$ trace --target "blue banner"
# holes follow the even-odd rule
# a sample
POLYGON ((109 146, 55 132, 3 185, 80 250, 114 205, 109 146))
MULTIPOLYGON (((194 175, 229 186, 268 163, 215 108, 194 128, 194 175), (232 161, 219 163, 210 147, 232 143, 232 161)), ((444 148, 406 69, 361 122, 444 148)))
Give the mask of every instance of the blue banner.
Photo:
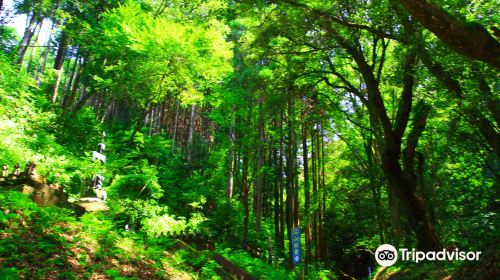
POLYGON ((291 234, 292 240, 292 252, 293 264, 297 264, 301 262, 301 257, 300 238, 300 228, 296 227, 298 228, 292 228, 292 236, 291 234))

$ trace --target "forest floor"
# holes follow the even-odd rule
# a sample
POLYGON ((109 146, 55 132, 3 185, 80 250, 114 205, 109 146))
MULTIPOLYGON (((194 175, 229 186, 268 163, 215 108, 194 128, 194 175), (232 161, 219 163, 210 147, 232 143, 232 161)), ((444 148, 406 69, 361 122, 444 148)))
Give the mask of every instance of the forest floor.
MULTIPOLYGON (((222 279, 231 279, 231 275, 245 276, 240 279, 291 279, 284 275, 276 274, 277 278, 259 277, 254 276, 256 271, 255 267, 238 266, 229 256, 224 257, 216 251, 198 251, 181 241, 171 238, 149 238, 139 232, 128 231, 116 225, 116 221, 104 212, 87 213, 77 219, 71 210, 52 206, 40 207, 20 192, 0 190, 0 279, 159 279, 222 279), (253 273, 248 275, 245 270, 253 273)), ((495 279, 490 277, 498 274, 498 252, 493 244, 492 249, 484 252, 484 257, 479 263, 456 266, 432 263, 406 264, 379 270, 373 279, 382 280, 443 279, 495 279)))
POLYGON ((73 212, 67 209, 50 206, 41 207, 31 201, 28 197, 16 191, 0 190, 0 279, 161 279, 231 279, 235 277, 248 280, 256 279, 237 265, 217 252, 206 250, 197 250, 182 241, 171 238, 150 238, 139 232, 130 231, 118 226, 116 221, 105 212, 87 213, 77 219, 73 212))
POLYGON ((171 249, 175 240, 161 239, 150 240, 142 235, 115 228, 110 220, 102 214, 86 214, 77 220, 68 210, 51 207, 39 207, 25 196, 20 193, 0 191, 0 279, 88 279, 193 279, 203 271, 197 270, 200 266, 192 265, 182 257, 185 252, 171 249))

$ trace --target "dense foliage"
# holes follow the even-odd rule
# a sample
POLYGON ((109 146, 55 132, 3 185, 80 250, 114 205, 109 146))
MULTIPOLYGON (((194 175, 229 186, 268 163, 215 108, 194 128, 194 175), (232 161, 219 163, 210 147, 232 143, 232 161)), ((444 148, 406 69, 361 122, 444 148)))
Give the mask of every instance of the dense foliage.
POLYGON ((38 170, 52 184, 62 185, 72 204, 89 194, 96 173, 103 175, 109 211, 75 217, 69 209, 38 206, 17 192, 0 190, 0 277, 45 278, 51 273, 60 279, 106 277, 218 279, 222 272, 211 256, 219 253, 258 279, 362 279, 376 275, 382 279, 465 278, 479 275, 498 259, 498 224, 500 89, 498 78, 500 50, 500 23, 494 1, 346 1, 342 0, 224 1, 81 0, 43 1, 15 0, 15 13, 28 16, 21 39, 8 24, 11 13, 0 14, 0 164, 12 167, 17 163, 37 162, 38 170), (447 248, 485 252, 485 260, 474 267, 466 262, 410 264, 401 262, 386 270, 375 263, 374 252, 383 243, 426 251, 447 248), (176 251, 172 236, 184 232, 211 237, 217 246, 205 252, 176 251), (301 263, 293 263, 291 228, 301 228, 301 263), (104 141, 107 162, 92 160, 91 154, 104 141))

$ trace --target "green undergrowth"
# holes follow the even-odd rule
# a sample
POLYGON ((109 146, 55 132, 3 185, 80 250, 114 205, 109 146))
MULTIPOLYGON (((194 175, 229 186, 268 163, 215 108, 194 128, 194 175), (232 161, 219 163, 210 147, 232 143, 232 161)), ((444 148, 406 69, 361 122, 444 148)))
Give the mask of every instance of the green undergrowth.
POLYGON ((288 279, 292 280, 296 278, 296 271, 291 271, 283 267, 279 267, 271 265, 267 263, 262 259, 252 257, 248 252, 241 250, 232 250, 228 248, 216 250, 229 260, 237 265, 250 274, 258 279, 281 279, 285 280, 288 279))
POLYGON ((139 233, 117 229, 110 218, 104 214, 85 214, 78 221, 69 210, 51 207, 40 207, 34 203, 30 199, 19 192, 1 190, 0 195, 0 279, 155 279, 191 279, 195 277, 195 270, 183 259, 182 252, 170 253, 167 249, 173 247, 173 241, 168 239, 150 239, 139 233))
POLYGON ((11 173, 14 166, 18 162, 23 170, 28 161, 35 162, 37 166, 37 172, 47 177, 49 183, 58 183, 66 187, 66 191, 70 194, 78 194, 81 188, 101 167, 97 164, 92 162, 89 154, 98 142, 100 138, 101 128, 92 111, 87 109, 80 111, 78 114, 60 118, 51 108, 52 104, 45 98, 46 92, 36 87, 36 81, 12 65, 6 57, 0 54, 0 140, 0 164, 8 165, 11 173))
POLYGON ((295 265, 293 270, 290 270, 284 263, 283 259, 278 260, 280 265, 270 264, 263 258, 252 257, 247 251, 241 250, 235 250, 226 247, 218 246, 216 252, 220 254, 253 276, 257 279, 267 279, 272 280, 276 279, 285 280, 302 279, 302 275, 304 272, 304 279, 318 280, 325 279, 338 279, 331 271, 327 270, 311 265, 306 269, 303 264, 295 265))

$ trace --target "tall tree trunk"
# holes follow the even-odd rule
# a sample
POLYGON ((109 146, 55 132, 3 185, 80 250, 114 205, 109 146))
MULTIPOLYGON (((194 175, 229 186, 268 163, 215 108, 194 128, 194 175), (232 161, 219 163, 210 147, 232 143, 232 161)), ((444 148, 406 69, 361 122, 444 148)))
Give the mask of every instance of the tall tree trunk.
POLYGON ((437 220, 436 213, 434 203, 434 195, 435 187, 438 182, 437 171, 437 167, 434 156, 434 148, 433 133, 431 132, 427 135, 429 135, 429 139, 428 144, 429 144, 428 153, 431 163, 430 177, 430 181, 427 194, 425 198, 425 204, 429 212, 429 218, 432 224, 436 226, 437 220))
POLYGON ((320 214, 321 220, 321 241, 322 239, 321 245, 322 259, 326 264, 328 260, 327 240, 326 235, 326 195, 325 172, 325 160, 323 131, 323 127, 320 125, 320 149, 321 157, 320 155, 321 163, 321 179, 322 195, 320 211, 321 215, 320 214))
POLYGON ((230 147, 228 151, 228 157, 227 161, 228 165, 226 188, 226 193, 228 198, 232 200, 234 186, 234 182, 235 162, 236 162, 235 155, 235 125, 236 121, 234 117, 231 121, 229 132, 230 147))
POLYGON ((424 251, 436 250, 440 250, 442 246, 426 214, 422 200, 416 196, 415 191, 416 187, 414 182, 403 172, 399 163, 399 153, 394 152, 397 148, 386 147, 382 154, 382 166, 388 182, 395 193, 401 201, 407 214, 408 220, 417 237, 417 248, 424 251))
POLYGON ((63 65, 65 59, 68 46, 68 38, 66 32, 62 31, 59 40, 58 50, 57 51, 56 56, 54 59, 54 69, 57 70, 61 69, 63 65))
POLYGON ((308 152, 307 137, 307 129, 308 125, 303 118, 302 123, 302 139, 303 161, 303 166, 304 188, 305 203, 304 208, 304 215, 306 218, 307 223, 306 228, 306 237, 305 241, 306 245, 306 254, 305 263, 308 264, 311 262, 312 258, 311 246, 312 238, 311 234, 312 234, 311 224, 310 209, 310 197, 309 174, 308 152))
POLYGON ((261 229, 262 205, 262 191, 264 179, 263 169, 264 163, 264 118, 263 114, 262 103, 259 103, 258 132, 257 157, 256 177, 255 188, 255 199, 256 229, 257 234, 259 234, 261 229))
MULTIPOLYGON (((85 88, 83 87, 81 91, 82 95, 79 101, 74 108, 73 112, 77 112, 80 111, 83 107, 83 106, 87 104, 90 98, 93 98, 97 103, 97 98, 98 96, 100 100, 102 98, 104 94, 93 91, 90 92, 86 94, 84 94, 85 92, 85 88)), ((93 108, 97 111, 98 110, 98 106, 97 105, 101 105, 99 103, 94 105, 97 107, 93 108)))
POLYGON ((54 62, 54 68, 56 71, 56 82, 53 88, 52 93, 51 102, 53 105, 56 101, 58 93, 59 85, 61 80, 62 70, 64 63, 65 58, 67 49, 68 41, 66 33, 63 31, 60 36, 58 49, 54 62))
POLYGON ((176 103, 173 102, 173 99, 168 96, 167 95, 165 102, 165 109, 162 120, 162 125, 164 129, 166 134, 171 137, 173 132, 173 120, 175 117, 175 112, 174 108, 176 103))
POLYGON ((152 135, 152 131, 154 120, 154 116, 156 111, 156 107, 153 107, 150 113, 148 114, 146 123, 148 124, 148 137, 151 137, 152 135))
MULTIPOLYGON (((374 119, 376 119, 383 130, 383 145, 380 152, 382 169, 391 188, 402 202, 405 208, 409 223, 416 235, 417 243, 418 248, 425 251, 432 250, 436 251, 440 250, 442 246, 436 233, 429 221, 423 204, 420 198, 415 193, 415 184, 402 169, 399 160, 401 152, 401 145, 405 130, 412 111, 413 91, 416 60, 416 52, 414 48, 409 49, 403 59, 404 66, 403 71, 403 86, 402 93, 400 98, 394 128, 387 113, 382 96, 372 69, 368 64, 360 50, 344 40, 340 42, 351 54, 359 68, 367 87, 368 97, 367 104, 370 113, 374 119)), ((331 32, 337 32, 330 29, 331 32)))
MULTIPOLYGON (((274 190, 274 215, 275 237, 276 250, 275 253, 276 254, 275 261, 275 265, 277 265, 277 261, 278 255, 280 251, 279 245, 280 235, 281 230, 280 229, 280 222, 281 208, 279 196, 280 194, 280 190, 279 177, 281 176, 279 168, 279 161, 278 148, 273 147, 273 155, 274 177, 274 184, 273 182, 274 190)), ((277 126, 276 121, 274 118, 273 123, 273 127, 276 128, 277 126)))
POLYGON ((364 143, 367 156, 368 171, 369 175, 370 189, 372 193, 372 197, 375 208, 376 215, 376 219, 379 232, 379 239, 381 244, 385 244, 384 231, 384 220, 381 203, 380 192, 380 187, 377 183, 375 172, 375 162, 373 150, 373 136, 371 131, 364 143))
MULTIPOLYGON (((62 116, 66 115, 71 109, 73 105, 77 92, 80 81, 81 75, 83 71, 85 66, 83 61, 81 61, 77 67, 78 67, 78 71, 76 73, 72 86, 70 96, 64 101, 66 101, 63 105, 63 111, 62 116)), ((54 91, 55 95, 53 95, 53 98, 57 98, 57 91, 54 91)), ((56 99, 52 99, 53 103, 56 101, 54 100, 56 99)))
POLYGON ((318 209, 317 214, 317 234, 318 238, 317 249, 318 260, 323 262, 324 258, 324 244, 323 221, 323 217, 322 194, 324 191, 322 171, 322 165, 323 167, 322 158, 322 153, 321 149, 322 137, 321 126, 319 123, 318 126, 316 141, 316 155, 317 159, 316 168, 317 174, 316 178, 317 182, 317 192, 315 201, 318 209))
POLYGON ((280 134, 279 132, 280 137, 279 146, 279 161, 278 166, 279 194, 280 216, 280 232, 279 247, 284 256, 285 248, 285 231, 287 227, 286 224, 286 213, 282 213, 285 207, 284 198, 284 189, 285 189, 283 176, 284 172, 284 162, 285 150, 283 137, 284 135, 283 122, 284 124, 284 112, 281 108, 280 115, 279 128, 280 134))
MULTIPOLYGON (((33 46, 32 44, 30 53, 28 59, 28 60, 26 64, 26 72, 29 73, 31 68, 35 53, 36 46, 33 46)), ((34 35, 32 40, 34 40, 33 44, 35 45, 38 43, 39 35, 43 25, 43 22, 40 23, 39 22, 35 28, 34 35)))
POLYGON ((166 102, 167 104, 166 97, 161 106, 158 117, 157 124, 156 134, 160 134, 162 131, 163 126, 164 128, 164 119, 166 114, 168 114, 169 113, 165 111, 168 110, 168 105, 167 107, 166 102))
MULTIPOLYGON (((312 129, 311 134, 311 155, 312 171, 311 169, 312 179, 313 203, 317 203, 318 199, 318 183, 317 160, 317 146, 316 137, 317 133, 316 129, 312 129)), ((315 250, 314 253, 315 261, 318 262, 320 258, 319 251, 319 233, 317 209, 312 212, 313 220, 312 226, 313 228, 313 241, 315 250)))
POLYGON ((245 246, 248 241, 249 219, 249 183, 248 176, 249 162, 249 158, 247 153, 246 148, 243 148, 243 152, 242 175, 242 201, 244 209, 244 233, 243 242, 245 246))
POLYGON ((180 109, 180 100, 177 100, 176 105, 175 115, 173 127, 172 145, 171 150, 172 155, 175 151, 175 147, 178 130, 179 111, 180 109))
POLYGON ((182 127, 180 136, 180 140, 179 142, 183 152, 186 152, 186 146, 188 135, 188 125, 187 108, 183 109, 182 110, 182 127))
POLYGON ((17 64, 22 64, 26 52, 29 46, 31 40, 33 36, 38 25, 38 22, 36 18, 35 12, 33 12, 30 18, 30 20, 24 32, 24 34, 18 49, 18 55, 17 64))
POLYGON ((263 200, 262 198, 264 208, 263 215, 268 218, 272 218, 272 205, 273 189, 271 186, 273 185, 272 176, 270 169, 273 165, 273 143, 272 138, 269 137, 267 142, 265 154, 265 161, 264 165, 266 168, 266 172, 264 173, 263 188, 263 200))
POLYGON ((294 144, 295 138, 294 140, 293 103, 293 97, 291 94, 288 101, 287 131, 288 141, 286 151, 286 204, 287 224, 287 228, 289 243, 289 265, 292 270, 294 266, 293 261, 292 234, 292 230, 295 226, 295 221, 296 221, 294 216, 295 212, 294 208, 295 206, 295 191, 294 187, 295 179, 295 171, 294 144))
POLYGON ((403 237, 403 228, 401 223, 400 204, 395 195, 395 191, 389 189, 389 206, 391 211, 392 231, 392 242, 391 244, 397 248, 398 248, 403 237))
POLYGON ((294 133, 294 142, 292 143, 293 147, 292 157, 294 162, 293 167, 294 165, 293 172, 293 179, 294 185, 293 183, 294 197, 294 227, 299 227, 300 223, 300 211, 299 190, 299 176, 297 159, 298 157, 298 146, 300 142, 300 138, 299 140, 295 140, 296 139, 295 128, 293 132, 294 133))
POLYGON ((65 84, 63 89, 64 95, 63 100, 60 104, 64 107, 67 102, 71 92, 72 85, 76 75, 77 75, 77 68, 79 63, 79 59, 78 55, 73 63, 73 67, 71 67, 70 60, 68 60, 66 68, 69 70, 69 74, 67 70, 67 74, 68 78, 65 84))
POLYGON ((45 75, 45 71, 48 58, 50 52, 50 48, 52 37, 54 30, 55 26, 55 22, 54 22, 51 27, 50 32, 49 30, 49 35, 46 42, 46 46, 43 53, 43 57, 41 66, 39 70, 36 75, 37 86, 40 86, 40 83, 39 74, 43 75, 41 76, 45 75))
POLYGON ((190 117, 189 126, 188 139, 187 143, 188 149, 188 163, 191 167, 192 162, 193 144, 194 139, 193 136, 194 133, 195 121, 196 106, 194 103, 191 107, 190 117))

